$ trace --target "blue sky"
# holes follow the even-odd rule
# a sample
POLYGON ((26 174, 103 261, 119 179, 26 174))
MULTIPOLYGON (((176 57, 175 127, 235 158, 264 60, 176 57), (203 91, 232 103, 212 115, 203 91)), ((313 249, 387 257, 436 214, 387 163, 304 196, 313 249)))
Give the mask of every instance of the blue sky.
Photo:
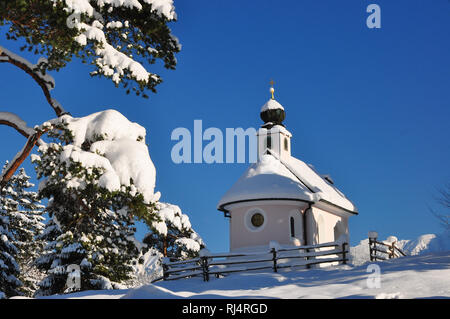
MULTIPOLYGON (((148 100, 126 94, 108 81, 89 77, 90 66, 75 61, 62 71, 52 74, 56 80, 56 87, 51 93, 73 116, 82 116, 112 107, 147 129, 147 141, 152 159, 157 169, 157 190, 163 194, 161 200, 179 205, 213 252, 228 250, 228 221, 216 208, 217 202, 247 168, 248 164, 174 164, 169 154, 175 142, 170 139, 171 133, 177 126, 193 130, 194 119, 202 119, 204 127, 231 128, 260 126, 259 110, 269 97, 269 80, 275 79, 276 98, 286 109, 286 126, 292 134, 292 152, 295 157, 312 164, 321 173, 331 175, 337 185, 358 207, 360 215, 350 219, 351 245, 367 237, 368 230, 377 230, 382 238, 392 234, 404 239, 441 231, 436 219, 429 213, 428 206, 436 206, 434 199, 438 188, 450 181, 450 130, 449 126, 450 110, 450 0, 375 1, 220 1, 216 0, 192 1, 174 0, 179 21, 170 25, 183 46, 177 57, 179 63, 175 71, 164 70, 160 65, 148 68, 162 75, 164 82, 148 100), (381 29, 367 29, 366 22, 366 6, 376 2, 381 8, 381 29)), ((17 113, 32 126, 55 116, 37 85, 24 73, 9 65, 0 64, 0 110, 17 113)), ((26 141, 9 127, 0 127, 1 140, 0 161, 11 159, 26 141)), ((17 52, 20 43, 7 41, 1 31, 0 44, 17 52)), ((28 161, 25 166, 30 175, 35 173, 28 161)), ((38 57, 27 56, 35 63, 38 57)))

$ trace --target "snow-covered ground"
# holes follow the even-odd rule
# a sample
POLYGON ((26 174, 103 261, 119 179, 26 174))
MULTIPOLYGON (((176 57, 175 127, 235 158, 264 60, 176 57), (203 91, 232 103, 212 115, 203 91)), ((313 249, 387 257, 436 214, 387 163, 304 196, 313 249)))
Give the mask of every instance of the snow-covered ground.
POLYGON ((61 296, 53 296, 48 298, 115 298, 133 299, 152 298, 156 299, 187 298, 282 298, 290 299, 307 298, 450 298, 450 252, 441 252, 422 255, 405 257, 389 261, 376 263, 380 268, 380 287, 376 288, 373 280, 374 272, 368 272, 367 265, 355 266, 341 266, 318 269, 286 271, 277 273, 269 272, 240 273, 232 274, 225 278, 213 278, 208 282, 203 282, 201 278, 195 278, 163 282, 159 282, 133 289, 106 291, 90 291, 61 296))
POLYGON ((399 246, 412 255, 406 257, 373 263, 368 262, 368 244, 364 240, 357 246, 351 248, 353 264, 306 270, 306 269, 285 270, 275 273, 269 271, 263 272, 232 273, 225 278, 213 278, 208 282, 203 282, 201 278, 195 278, 172 281, 162 281, 132 289, 101 291, 89 291, 60 296, 52 296, 46 298, 83 298, 134 299, 151 298, 155 299, 188 298, 281 298, 289 299, 309 298, 450 298, 450 260, 449 239, 448 234, 440 235, 424 235, 415 240, 407 240, 399 241, 399 246), (375 270, 379 270, 379 278, 375 270))

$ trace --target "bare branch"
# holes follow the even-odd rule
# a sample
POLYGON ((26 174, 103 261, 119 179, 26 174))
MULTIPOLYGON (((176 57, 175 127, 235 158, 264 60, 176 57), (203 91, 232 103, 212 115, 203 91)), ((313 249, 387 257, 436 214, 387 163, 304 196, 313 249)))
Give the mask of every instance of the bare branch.
POLYGON ((0 112, 0 125, 5 125, 16 129, 19 133, 27 138, 27 142, 20 152, 19 152, 0 176, 0 190, 2 189, 13 175, 18 168, 28 156, 33 148, 36 144, 40 145, 41 143, 40 137, 46 131, 37 131, 27 126, 25 122, 15 114, 7 112, 0 112))
POLYGON ((38 143, 42 134, 46 132, 44 129, 43 131, 39 131, 30 136, 22 150, 18 153, 8 166, 3 172, 0 178, 0 190, 3 188, 16 171, 29 155, 34 146, 38 143))
POLYGON ((450 227, 450 216, 448 213, 447 215, 439 212, 439 213, 434 210, 430 208, 429 209, 431 212, 439 222, 444 229, 449 229, 450 227))
POLYGON ((15 129, 22 135, 27 138, 29 138, 30 135, 28 131, 24 130, 22 127, 18 126, 15 122, 9 121, 5 119, 0 118, 0 125, 5 125, 11 127, 15 129))
MULTIPOLYGON (((35 131, 34 129, 28 128, 22 120, 12 113, 0 112, 0 125, 6 125, 16 129, 19 133, 28 138, 27 142, 21 151, 16 156, 0 176, 0 190, 3 188, 18 168, 25 160, 29 155, 31 151, 36 144, 40 145, 40 137, 46 131, 35 131)), ((50 90, 54 88, 54 81, 51 76, 43 74, 39 68, 40 63, 45 63, 46 60, 39 59, 37 66, 27 60, 0 46, 0 63, 9 63, 16 66, 24 71, 34 79, 36 83, 40 86, 45 96, 47 101, 55 112, 58 117, 59 117, 67 113, 57 101, 51 97, 50 90)))
POLYGON ((434 199, 441 205, 443 211, 438 211, 437 213, 434 209, 430 208, 429 209, 433 215, 437 218, 440 223, 444 228, 445 229, 450 229, 450 215, 449 211, 450 207, 450 183, 448 183, 442 188, 438 189, 439 196, 434 199))
POLYGON ((61 106, 56 100, 51 97, 50 90, 54 87, 54 83, 50 76, 43 76, 39 70, 37 70, 36 65, 31 64, 30 62, 6 49, 0 46, 0 63, 9 63, 18 67, 24 71, 33 78, 36 82, 41 88, 45 96, 47 101, 53 109, 58 117, 59 117, 67 113, 65 111, 61 106))
POLYGON ((450 182, 443 187, 444 188, 439 189, 440 196, 437 199, 437 200, 442 206, 446 208, 450 208, 450 182))

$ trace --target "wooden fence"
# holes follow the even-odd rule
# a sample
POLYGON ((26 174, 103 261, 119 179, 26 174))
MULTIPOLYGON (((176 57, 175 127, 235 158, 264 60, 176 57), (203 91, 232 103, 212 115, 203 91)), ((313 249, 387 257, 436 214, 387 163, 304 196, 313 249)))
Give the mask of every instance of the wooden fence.
POLYGON ((369 233, 369 243, 370 261, 385 260, 401 257, 406 255, 401 249, 396 246, 396 242, 393 242, 390 244, 383 242, 378 241, 376 236, 371 236, 371 233, 369 233), (378 255, 379 252, 382 256, 378 255))
POLYGON ((193 259, 176 261, 164 259, 163 264, 163 280, 173 280, 197 276, 201 276, 204 281, 209 281, 211 275, 218 277, 229 273, 238 272, 271 269, 276 272, 280 269, 293 267, 304 266, 308 268, 312 265, 327 263, 338 262, 346 264, 348 260, 348 243, 341 243, 334 242, 322 244, 303 246, 288 248, 273 248, 265 252, 210 254, 193 259))

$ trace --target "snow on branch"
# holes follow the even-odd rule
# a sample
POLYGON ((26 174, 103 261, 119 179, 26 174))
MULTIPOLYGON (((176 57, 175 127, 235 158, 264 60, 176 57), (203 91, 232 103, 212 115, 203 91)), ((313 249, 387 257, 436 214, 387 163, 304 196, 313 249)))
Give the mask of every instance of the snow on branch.
MULTIPOLYGON (((118 111, 112 110, 97 112, 84 117, 77 118, 67 115, 51 120, 42 124, 36 131, 47 131, 51 132, 60 131, 64 136, 66 145, 61 144, 57 148, 59 153, 57 161, 65 164, 76 163, 88 171, 97 170, 102 171, 97 184, 110 192, 119 191, 129 186, 134 197, 139 192, 143 197, 145 204, 150 204, 159 200, 160 192, 154 193, 156 178, 156 169, 150 157, 145 140, 146 132, 145 128, 136 123, 130 121, 118 111)), ((67 187, 76 188, 83 188, 84 184, 76 175, 70 178, 66 176, 67 187)), ((52 153, 55 142, 39 146, 39 152, 43 154, 52 153)), ((44 167, 43 175, 48 174, 44 170, 49 167, 44 167)), ((49 169, 53 171, 53 165, 49 169)))
MULTIPOLYGON (((108 37, 103 30, 106 18, 90 4, 96 2, 96 6, 102 9, 107 5, 109 6, 108 12, 112 12, 114 8, 123 7, 140 11, 143 9, 143 5, 137 0, 98 0, 94 1, 86 0, 72 0, 66 2, 66 10, 71 13, 71 19, 68 23, 69 27, 77 29, 80 33, 73 39, 81 46, 87 46, 89 41, 94 42, 95 52, 99 57, 94 61, 98 69, 90 74, 95 75, 102 75, 111 79, 117 86, 125 77, 133 79, 138 83, 146 85, 150 82, 160 82, 160 77, 156 74, 148 72, 142 64, 133 59, 132 54, 126 54, 120 51, 120 46, 114 46, 108 41, 108 37), (82 14, 86 17, 82 22, 82 14)), ((166 18, 169 21, 176 19, 176 15, 173 4, 173 0, 141 0, 146 4, 151 5, 151 11, 162 17, 166 18)), ((106 29, 118 29, 130 27, 128 21, 114 21, 106 23, 106 29)), ((150 52, 158 50, 150 47, 145 48, 150 52)), ((127 38, 127 34, 122 32, 122 37, 127 38)))
POLYGON ((75 26, 83 32, 74 39, 82 46, 87 46, 88 40, 97 42, 96 54, 100 56, 95 62, 98 68, 98 71, 94 71, 92 75, 99 73, 107 77, 110 77, 116 85, 120 83, 122 78, 125 76, 125 71, 129 72, 129 76, 139 82, 147 83, 151 77, 155 81, 159 80, 158 76, 149 72, 138 62, 118 50, 107 42, 106 36, 102 30, 103 26, 99 21, 95 20, 91 25, 84 23, 76 23, 75 26))
POLYGON ((31 135, 35 133, 35 130, 32 128, 27 126, 26 122, 21 119, 20 117, 15 114, 8 112, 0 112, 0 125, 6 125, 11 127, 15 129, 22 135, 28 139, 31 135))
POLYGON ((56 100, 52 98, 50 92, 55 86, 55 82, 53 78, 48 74, 43 74, 40 69, 47 64, 47 60, 44 58, 40 58, 37 63, 38 64, 33 64, 24 58, 12 52, 1 46, 0 47, 0 63, 10 63, 18 67, 24 71, 32 77, 42 89, 45 96, 48 102, 55 112, 58 117, 66 113, 62 107, 56 100))
MULTIPOLYGON (((133 9, 142 10, 142 4, 137 0, 65 0, 67 9, 73 12, 84 14, 86 14, 90 16, 94 14, 95 10, 89 2, 96 3, 99 7, 103 7, 107 4, 113 8, 123 7, 133 9)), ((173 0, 140 0, 143 2, 152 6, 152 12, 154 12, 160 16, 164 16, 169 21, 176 19, 176 14, 174 9, 173 0)))

